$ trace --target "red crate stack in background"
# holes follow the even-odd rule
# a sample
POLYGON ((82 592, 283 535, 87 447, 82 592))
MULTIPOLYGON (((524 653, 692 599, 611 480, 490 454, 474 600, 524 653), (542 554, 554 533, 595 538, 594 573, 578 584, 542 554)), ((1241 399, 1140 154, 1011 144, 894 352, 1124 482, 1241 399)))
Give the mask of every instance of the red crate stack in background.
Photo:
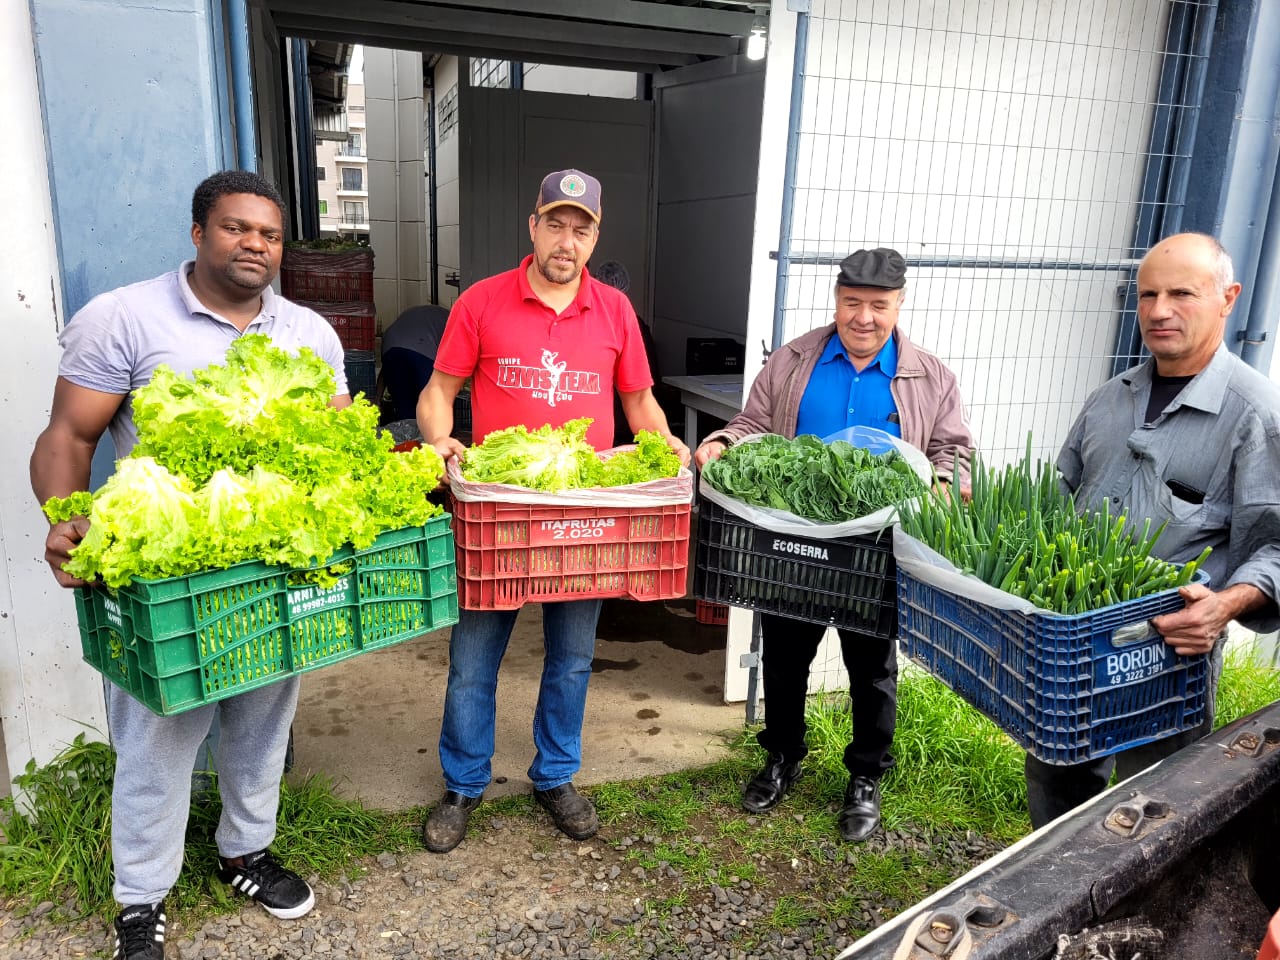
POLYGON ((695 621, 700 624, 719 626, 728 625, 729 609, 727 604, 714 603, 699 599, 695 603, 695 621))
POLYGON ((374 304, 370 302, 356 301, 334 302, 298 300, 298 304, 318 313, 326 319, 338 334, 344 350, 371 351, 375 350, 376 322, 374 304))
POLYGON ((373 302, 373 251, 368 248, 341 250, 310 249, 286 246, 280 272, 282 292, 288 299, 328 302, 373 302))
POLYGON ((371 249, 319 250, 286 246, 280 273, 282 293, 286 297, 324 316, 337 332, 344 348, 344 364, 350 394, 363 392, 372 401, 376 380, 376 313, 373 300, 373 276, 374 254, 371 249))

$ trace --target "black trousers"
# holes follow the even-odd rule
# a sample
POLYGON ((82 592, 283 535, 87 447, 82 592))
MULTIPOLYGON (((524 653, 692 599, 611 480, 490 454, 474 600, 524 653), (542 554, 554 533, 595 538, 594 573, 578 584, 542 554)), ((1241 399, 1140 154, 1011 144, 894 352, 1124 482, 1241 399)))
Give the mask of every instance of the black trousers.
POLYGON ((1067 765, 1052 765, 1027 754, 1024 765, 1027 786, 1029 815, 1034 828, 1041 827, 1104 791, 1109 785, 1114 771, 1122 781, 1134 775, 1212 732, 1216 710, 1216 695, 1222 669, 1223 641, 1219 640, 1210 657, 1204 721, 1197 727, 1174 736, 1139 746, 1081 764, 1067 765))
MULTIPOLYGON (((842 629, 839 633, 843 661, 849 675, 853 737, 844 754, 844 763, 851 777, 862 776, 877 779, 895 763, 890 752, 895 730, 898 668, 896 637, 882 638, 842 629)), ((826 629, 819 624, 761 613, 763 648, 762 671, 766 704, 765 728, 757 734, 758 743, 771 753, 781 754, 788 761, 799 761, 807 754, 805 704, 810 667, 826 629)))

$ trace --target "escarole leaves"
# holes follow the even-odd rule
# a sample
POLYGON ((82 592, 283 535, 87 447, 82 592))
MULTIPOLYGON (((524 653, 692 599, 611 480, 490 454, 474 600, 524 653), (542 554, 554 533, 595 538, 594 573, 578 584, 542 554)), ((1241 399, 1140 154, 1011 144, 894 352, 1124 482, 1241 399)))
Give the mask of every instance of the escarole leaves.
POLYGON ((210 365, 184 378, 165 366, 132 399, 140 442, 99 491, 49 499, 43 510, 53 522, 87 515, 91 528, 64 568, 76 577, 122 587, 136 577, 163 578, 255 560, 298 568, 322 562, 345 543, 363 549, 384 531, 421 524, 442 510, 425 499, 444 470, 440 458, 426 446, 400 455, 392 451, 393 439, 377 432, 378 410, 361 399, 340 411, 329 405, 335 382, 328 364, 306 347, 293 354, 272 346, 265 335, 248 335, 234 341, 223 364, 210 365))
POLYGON ((547 492, 594 487, 626 485, 677 476, 680 468, 679 458, 659 433, 641 430, 636 436, 635 449, 619 451, 603 461, 585 438, 592 418, 577 418, 557 428, 546 425, 533 430, 518 425, 489 433, 482 443, 469 448, 462 463, 462 475, 469 481, 509 484, 547 492))
POLYGON ((717 490, 744 503, 786 511, 817 522, 834 523, 861 517, 920 495, 927 488, 908 462, 895 451, 878 455, 840 440, 827 445, 815 436, 804 435, 791 440, 773 434, 733 446, 703 468, 703 477, 717 490))
POLYGON ((577 418, 556 429, 547 424, 530 432, 523 424, 490 432, 481 444, 470 447, 463 458, 462 471, 464 478, 471 481, 501 483, 550 492, 597 485, 601 471, 601 463, 585 437, 591 418, 577 418))
POLYGON ((1039 607, 1062 614, 1078 614, 1188 584, 1210 553, 1208 547, 1197 559, 1180 567, 1150 554, 1164 527, 1153 529, 1149 517, 1137 528, 1124 513, 1113 514, 1107 499, 1101 511, 1078 512, 1074 498, 1060 490, 1057 470, 1049 463, 1031 460, 1030 440, 1025 458, 1001 469, 988 466, 977 456, 972 469, 972 498, 968 503, 936 492, 904 506, 899 513, 902 530, 934 549, 958 568, 992 586, 1025 599, 1039 607))

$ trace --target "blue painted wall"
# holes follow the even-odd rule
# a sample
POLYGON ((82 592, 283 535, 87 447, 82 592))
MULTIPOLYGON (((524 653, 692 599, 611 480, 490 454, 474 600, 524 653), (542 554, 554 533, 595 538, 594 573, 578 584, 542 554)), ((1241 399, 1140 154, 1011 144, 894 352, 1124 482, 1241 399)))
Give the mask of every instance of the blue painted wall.
POLYGON ((208 174, 235 164, 225 85, 215 79, 225 74, 214 53, 223 49, 221 4, 216 0, 31 0, 62 276, 64 310, 67 318, 99 292, 160 274, 190 256, 190 198, 195 185, 208 174))
MULTIPOLYGON (((214 57, 224 47, 220 0, 30 0, 50 171, 54 217, 61 271, 64 323, 93 296, 119 286, 159 275, 192 256, 190 202, 194 187, 208 174, 236 165, 226 86, 225 57, 214 57)), ((98 487, 112 472, 116 451, 105 435, 93 460, 91 486, 98 487)))

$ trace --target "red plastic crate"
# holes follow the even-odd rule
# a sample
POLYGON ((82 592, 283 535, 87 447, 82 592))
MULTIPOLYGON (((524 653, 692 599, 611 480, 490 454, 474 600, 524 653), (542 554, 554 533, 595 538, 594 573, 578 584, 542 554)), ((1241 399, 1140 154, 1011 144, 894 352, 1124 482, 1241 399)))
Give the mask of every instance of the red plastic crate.
POLYGON ((697 623, 713 625, 728 625, 729 609, 728 605, 701 600, 697 600, 695 607, 695 619, 697 623))
POLYGON ((375 350, 376 322, 374 303, 355 301, 336 303, 300 300, 299 305, 315 311, 326 319, 338 335, 344 350, 354 350, 371 351, 375 350))
POLYGON ((373 301, 373 277, 374 257, 371 249, 335 252, 285 248, 280 271, 281 291, 289 300, 323 301, 332 302, 373 301))
POLYGON ((690 504, 632 507, 546 506, 486 501, 465 502, 452 500, 460 606, 475 610, 515 609, 528 602, 625 597, 638 600, 674 599, 686 595, 690 504))

